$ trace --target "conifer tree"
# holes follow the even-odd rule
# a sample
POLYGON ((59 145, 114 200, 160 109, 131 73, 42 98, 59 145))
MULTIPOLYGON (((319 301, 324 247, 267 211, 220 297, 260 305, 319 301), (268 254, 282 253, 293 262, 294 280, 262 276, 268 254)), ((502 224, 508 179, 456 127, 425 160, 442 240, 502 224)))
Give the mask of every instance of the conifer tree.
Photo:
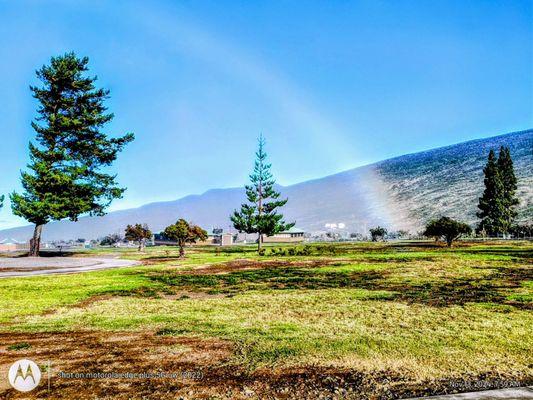
POLYGON ((264 149, 265 141, 262 134, 259 139, 259 144, 253 171, 250 177, 251 184, 245 187, 248 204, 242 204, 240 211, 235 210, 233 214, 230 218, 234 226, 239 232, 254 233, 258 233, 258 250, 260 250, 263 240, 263 235, 270 236, 293 227, 296 223, 286 223, 283 219, 283 215, 276 211, 287 203, 288 199, 279 199, 280 193, 275 191, 274 187, 275 181, 271 172, 271 164, 267 163, 267 154, 264 149))
POLYGON ((516 195, 517 185, 517 179, 514 172, 514 167, 509 148, 507 147, 501 146, 498 158, 498 167, 503 187, 503 200, 506 213, 504 220, 503 232, 508 233, 513 225, 517 214, 515 207, 520 203, 516 195))
POLYGON ((484 169, 484 182, 485 188, 482 197, 480 197, 478 207, 481 210, 476 214, 481 220, 478 226, 478 231, 483 231, 490 235, 494 235, 500 233, 505 232, 506 218, 507 213, 505 207, 503 183, 501 177, 494 151, 490 150, 487 163, 484 169))
POLYGON ((132 133, 118 138, 108 138, 102 129, 115 116, 107 111, 104 102, 109 96, 109 90, 95 88, 96 77, 89 77, 85 74, 88 70, 88 57, 78 58, 73 52, 60 56, 51 58, 50 65, 44 66, 35 73, 42 83, 41 87, 30 87, 34 97, 39 101, 38 116, 31 124, 36 133, 36 143, 29 144, 30 156, 29 172, 22 172, 21 180, 24 190, 23 194, 11 193, 13 213, 35 224, 34 234, 30 244, 30 256, 38 256, 43 226, 53 220, 69 219, 75 222, 81 214, 102 215, 113 199, 121 197, 125 189, 119 188, 115 181, 115 176, 103 172, 101 168, 110 166, 124 146, 135 138, 132 133))

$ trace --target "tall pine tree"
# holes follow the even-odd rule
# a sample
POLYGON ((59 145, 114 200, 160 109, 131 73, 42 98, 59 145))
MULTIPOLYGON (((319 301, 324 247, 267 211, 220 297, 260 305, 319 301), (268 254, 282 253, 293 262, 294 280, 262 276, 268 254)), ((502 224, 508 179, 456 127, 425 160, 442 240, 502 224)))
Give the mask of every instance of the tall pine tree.
POLYGON ((250 176, 251 184, 245 187, 248 204, 242 204, 240 211, 235 210, 233 214, 230 218, 234 226, 239 232, 254 233, 258 233, 258 250, 260 250, 263 240, 263 235, 270 236, 289 229, 295 225, 294 223, 285 223, 283 220, 283 215, 278 213, 277 209, 283 206, 287 203, 288 199, 280 200, 280 193, 275 191, 274 187, 275 181, 271 172, 271 164, 267 163, 267 154, 264 149, 265 141, 262 134, 259 139, 259 145, 255 160, 253 173, 250 176))
POLYGON ((135 138, 131 133, 118 138, 109 138, 101 129, 115 117, 107 111, 104 102, 109 96, 109 90, 95 88, 96 77, 89 77, 84 74, 88 71, 88 57, 79 58, 73 53, 68 53, 62 56, 52 58, 50 64, 43 67, 35 73, 42 83, 42 87, 30 87, 34 97, 39 101, 38 116, 31 124, 36 133, 36 144, 29 143, 30 157, 29 172, 23 172, 21 177, 24 193, 20 194, 14 192, 10 195, 14 213, 35 224, 34 234, 30 246, 30 256, 38 256, 43 226, 53 220, 69 219, 75 222, 81 214, 102 215, 113 199, 121 197, 125 189, 119 188, 115 181, 115 176, 102 172, 102 167, 110 166, 124 146, 135 138))
POLYGON ((504 190, 503 183, 494 151, 490 150, 487 163, 483 171, 485 176, 484 181, 485 188, 482 197, 480 197, 478 207, 481 210, 476 214, 481 220, 478 226, 478 231, 483 231, 490 235, 494 235, 505 232, 507 214, 504 196, 504 190))
POLYGON ((516 195, 517 187, 517 179, 514 172, 514 168, 509 147, 500 146, 500 149, 498 159, 498 167, 503 187, 503 191, 502 195, 506 213, 504 220, 503 232, 508 234, 517 215, 515 208, 520 203, 516 195))

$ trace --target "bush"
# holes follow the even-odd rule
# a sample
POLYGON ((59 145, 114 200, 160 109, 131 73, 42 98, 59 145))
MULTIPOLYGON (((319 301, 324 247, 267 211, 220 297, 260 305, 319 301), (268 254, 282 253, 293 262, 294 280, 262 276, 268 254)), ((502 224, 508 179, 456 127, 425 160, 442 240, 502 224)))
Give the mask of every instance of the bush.
POLYGON ((307 256, 312 254, 312 247, 308 245, 305 245, 302 250, 302 254, 307 256))

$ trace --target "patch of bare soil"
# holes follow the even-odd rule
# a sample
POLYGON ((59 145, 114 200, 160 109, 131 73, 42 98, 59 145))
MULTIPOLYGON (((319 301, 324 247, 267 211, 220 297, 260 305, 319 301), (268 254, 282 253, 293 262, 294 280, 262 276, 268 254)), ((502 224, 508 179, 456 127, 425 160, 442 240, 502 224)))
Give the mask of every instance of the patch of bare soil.
POLYGON ((228 273, 240 271, 262 269, 301 267, 316 268, 321 267, 335 263, 339 263, 350 260, 332 259, 324 259, 297 261, 283 260, 274 260, 262 261, 246 259, 239 259, 227 262, 215 264, 203 265, 193 269, 178 271, 177 274, 186 275, 212 275, 228 273))
POLYGON ((360 371, 313 367, 290 368, 266 368, 251 372, 229 363, 233 349, 230 343, 218 340, 189 337, 159 336, 151 332, 90 332, 22 334, 0 333, 0 376, 5 377, 10 366, 16 359, 27 358, 36 361, 44 371, 39 387, 28 394, 18 392, 11 388, 3 377, 0 381, 0 398, 5 399, 178 399, 362 399, 388 399, 532 384, 532 377, 492 375, 465 377, 455 380, 417 382, 410 377, 394 372, 382 371, 374 373, 365 373, 360 371), (81 377, 74 374, 152 374, 152 377, 134 376, 81 377), (47 366, 49 361, 51 366, 49 389, 47 366), (22 350, 9 350, 18 346, 22 350))
POLYGON ((0 267, 0 272, 21 272, 40 271, 44 271, 61 269, 61 267, 49 266, 44 266, 42 267, 0 267))

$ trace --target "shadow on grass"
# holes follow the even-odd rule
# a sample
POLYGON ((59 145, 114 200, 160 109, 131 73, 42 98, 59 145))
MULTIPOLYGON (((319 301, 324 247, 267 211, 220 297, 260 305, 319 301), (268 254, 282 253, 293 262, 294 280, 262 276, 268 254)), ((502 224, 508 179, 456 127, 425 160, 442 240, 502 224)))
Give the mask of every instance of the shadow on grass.
POLYGON ((224 274, 179 274, 167 271, 159 271, 146 278, 164 287, 166 291, 176 290, 197 291, 211 293, 236 294, 251 290, 279 290, 302 289, 309 290, 339 288, 349 288, 382 291, 388 291, 394 294, 387 299, 424 304, 437 307, 444 307, 454 305, 462 305, 470 302, 479 303, 491 303, 512 306, 523 309, 532 309, 532 303, 527 301, 508 300, 509 290, 520 287, 522 282, 533 279, 532 269, 523 267, 512 267, 490 268, 495 271, 482 279, 450 278, 444 280, 416 282, 409 281, 396 282, 391 279, 391 271, 377 270, 350 272, 332 272, 316 271, 310 268, 296 268, 267 268, 255 270, 238 271, 224 274))

